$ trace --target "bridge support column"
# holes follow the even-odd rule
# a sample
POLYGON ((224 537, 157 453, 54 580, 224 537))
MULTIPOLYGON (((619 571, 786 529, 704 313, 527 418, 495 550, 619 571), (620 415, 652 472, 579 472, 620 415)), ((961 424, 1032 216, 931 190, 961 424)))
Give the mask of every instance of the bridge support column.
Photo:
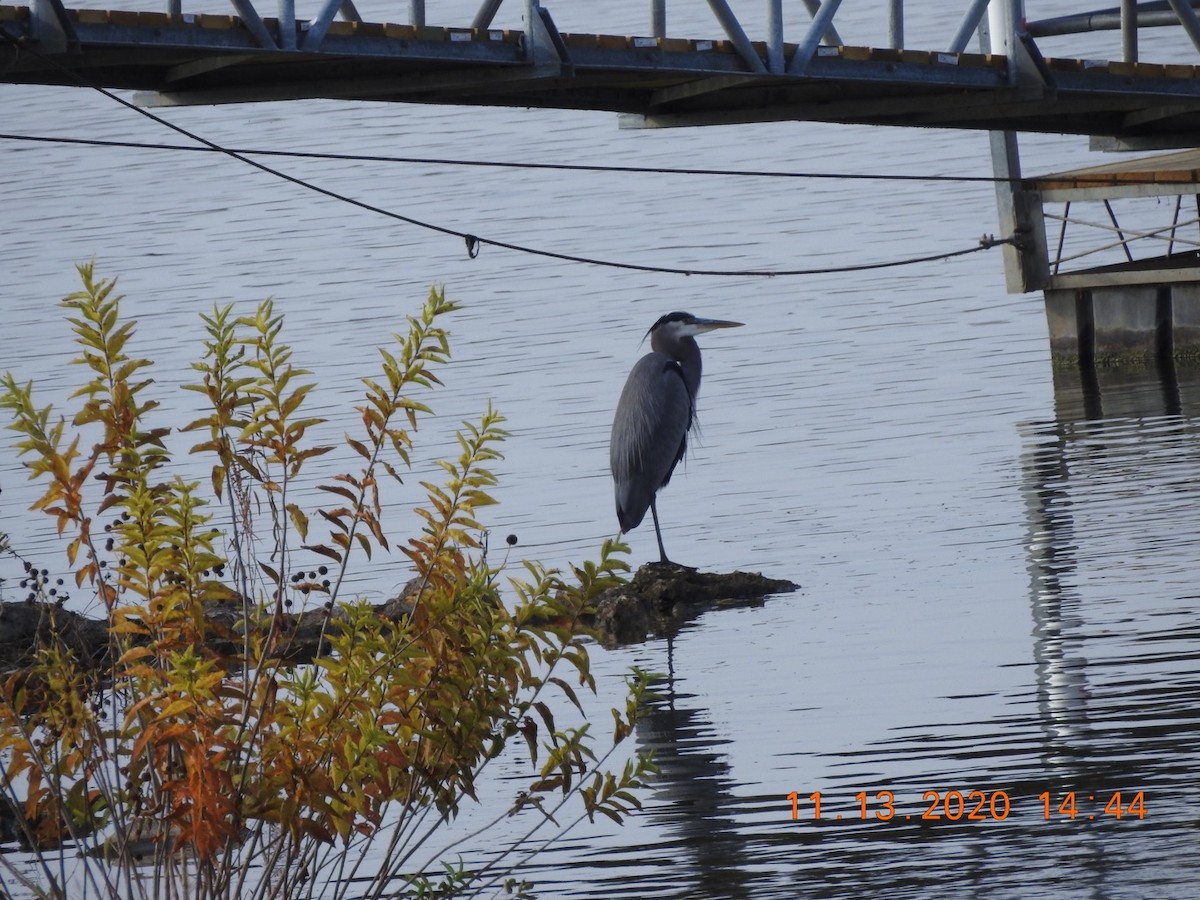
MULTIPOLYGON (((1048 267, 1048 254, 1040 199, 1034 191, 1027 190, 1022 182, 1018 137, 1015 131, 991 131, 990 142, 1001 236, 1016 238, 1015 243, 1003 247, 1006 288, 1014 294, 1043 288, 1048 267)), ((1009 60, 1008 80, 1014 85, 1023 84, 1029 91, 1038 92, 1046 87, 1037 72, 1019 64, 1023 51, 1016 31, 1024 16, 1023 0, 1005 0, 987 6, 988 20, 979 25, 981 47, 984 52, 1004 54, 1009 60)), ((984 11, 975 4, 963 25, 978 20, 984 11)), ((961 27, 954 44, 966 41, 961 27)))
POLYGON ((1003 248, 1006 283, 1009 292, 1018 293, 1036 290, 1045 285, 1048 268, 1048 253, 1041 201, 1037 192, 1025 188, 1022 181, 1017 135, 1014 131, 990 132, 993 173, 996 178, 996 194, 1000 232, 1003 237, 1015 237, 1018 241, 1003 248))

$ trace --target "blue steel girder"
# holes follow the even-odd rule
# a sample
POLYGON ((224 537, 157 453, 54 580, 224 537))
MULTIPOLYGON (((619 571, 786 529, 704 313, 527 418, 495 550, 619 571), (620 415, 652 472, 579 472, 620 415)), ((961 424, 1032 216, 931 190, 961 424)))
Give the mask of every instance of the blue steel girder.
MULTIPOLYGON (((836 45, 848 29, 834 29, 840 0, 809 1, 813 15, 799 43, 773 44, 782 33, 782 19, 770 19, 770 41, 562 33, 538 0, 522 0, 523 30, 491 27, 503 0, 483 0, 470 27, 448 28, 363 22, 350 0, 326 0, 311 21, 295 21, 293 0, 277 0, 281 16, 143 13, 62 8, 60 0, 32 0, 33 8, 0 6, 0 80, 16 83, 90 84, 152 92, 139 98, 156 104, 241 102, 320 97, 436 103, 598 109, 630 114, 652 126, 790 119, 875 124, 1080 133, 1102 139, 1200 143, 1200 67, 1042 59, 1034 39, 1039 30, 1066 31, 1083 27, 1082 21, 1037 23, 999 43, 1010 55, 836 45)), ((963 44, 963 35, 988 27, 986 3, 975 0, 946 18, 946 40, 952 46, 963 44)), ((1160 23, 1162 11, 1142 3, 1137 16, 1160 23)), ((703 0, 722 19, 725 0, 703 0)), ((425 10, 418 1, 411 10, 413 20, 424 20, 425 10)), ((781 13, 783 0, 766 0, 771 11, 781 13)), ((892 25, 893 35, 905 33, 901 23, 892 25)))

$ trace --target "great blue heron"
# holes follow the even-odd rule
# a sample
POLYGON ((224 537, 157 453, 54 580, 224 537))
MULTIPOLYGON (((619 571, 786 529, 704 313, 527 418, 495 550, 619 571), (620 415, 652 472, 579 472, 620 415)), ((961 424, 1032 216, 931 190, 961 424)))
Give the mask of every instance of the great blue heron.
POLYGON ((652 351, 641 358, 631 370, 619 400, 613 424, 610 443, 610 467, 614 479, 617 516, 623 534, 639 526, 648 507, 653 515, 661 562, 668 562, 661 536, 655 501, 656 492, 668 483, 675 468, 686 452, 687 436, 695 421, 696 399, 701 379, 701 352, 693 336, 715 329, 741 326, 739 322, 698 318, 690 313, 673 312, 659 318, 649 330, 652 351))

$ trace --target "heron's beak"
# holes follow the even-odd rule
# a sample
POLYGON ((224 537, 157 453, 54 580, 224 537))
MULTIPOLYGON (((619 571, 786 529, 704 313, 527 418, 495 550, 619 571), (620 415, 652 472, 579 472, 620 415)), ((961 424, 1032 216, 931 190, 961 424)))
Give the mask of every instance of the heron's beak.
POLYGON ((703 319, 697 318, 691 324, 696 333, 702 333, 717 329, 737 327, 741 327, 743 323, 733 321, 710 319, 703 319))

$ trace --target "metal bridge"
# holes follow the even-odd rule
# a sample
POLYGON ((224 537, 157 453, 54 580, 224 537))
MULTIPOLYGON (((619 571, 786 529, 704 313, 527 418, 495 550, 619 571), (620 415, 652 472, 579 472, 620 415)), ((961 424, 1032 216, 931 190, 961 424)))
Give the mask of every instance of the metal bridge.
POLYGON ((68 8, 62 0, 33 0, 29 6, 0 6, 0 81, 136 89, 148 105, 199 104, 314 98, 605 110, 628 114, 622 124, 653 126, 791 120, 1082 134, 1128 146, 1190 146, 1200 143, 1200 69, 1189 60, 1170 63, 1139 59, 1138 34, 1147 27, 1170 26, 1187 34, 1200 64, 1200 21, 1189 0, 1149 3, 1122 2, 1118 9, 1025 23, 1021 0, 972 0, 963 8, 921 12, 945 19, 935 46, 906 46, 903 0, 888 0, 888 47, 855 46, 839 33, 839 0, 807 0, 796 42, 785 41, 785 12, 795 18, 799 3, 765 0, 766 34, 751 38, 726 0, 675 0, 712 9, 710 33, 685 37, 667 34, 665 0, 651 0, 645 35, 579 34, 558 30, 550 6, 535 0, 507 0, 521 12, 521 30, 492 27, 505 0, 484 0, 472 19, 457 26, 429 26, 424 0, 408 0, 406 23, 364 22, 352 0, 325 0, 312 19, 298 19, 295 0, 277 0, 276 16, 268 16, 249 0, 231 0, 233 15, 183 10, 181 0, 168 0, 162 12, 68 8), (1038 48, 1041 38, 1102 29, 1121 31, 1120 60, 1045 58, 1038 48))
MULTIPOLYGON (((211 104, 315 98, 595 110, 621 113, 624 127, 680 126, 790 120, 989 131, 1008 289, 1017 292, 1045 289, 1052 347, 1066 355, 1100 353, 1108 342, 1151 344, 1160 355, 1187 345, 1200 355, 1200 240, 1188 237, 1200 217, 1181 218, 1184 197, 1200 204, 1200 153, 1033 179, 1022 176, 1017 143, 1019 131, 1087 135, 1098 149, 1200 148, 1200 0, 1120 1, 1119 7, 1028 22, 1022 0, 964 0, 959 4, 923 2, 917 27, 922 47, 907 39, 903 0, 874 0, 887 11, 885 47, 850 40, 853 24, 842 21, 839 0, 738 0, 744 18, 752 1, 763 16, 764 32, 752 39, 727 0, 675 0, 671 12, 709 25, 685 36, 667 32, 667 0, 651 0, 643 34, 574 33, 557 27, 551 3, 574 17, 582 13, 562 0, 455 0, 472 17, 458 25, 429 25, 425 0, 407 0, 407 22, 366 22, 352 0, 307 0, 320 7, 311 19, 297 16, 296 0, 278 0, 270 17, 248 0, 230 0, 234 14, 183 10, 183 0, 167 0, 164 10, 67 8, 62 0, 30 0, 30 6, 0 6, 0 82, 131 89, 145 106, 211 104), (1170 223, 1135 227, 1117 222, 1117 200, 1176 196, 1170 223), (1043 47, 1105 32, 1114 51, 1097 58, 1043 53, 1043 47), (1123 253, 1115 264, 1068 271, 1065 264, 1095 253, 1068 236, 1066 227, 1099 234, 1097 251, 1123 253), (1166 256, 1134 259, 1133 245, 1165 246, 1166 256), (1171 34, 1170 59, 1162 56, 1162 33, 1171 34), (501 9, 519 28, 496 26, 501 9), (1054 201, 1065 204, 1060 216, 1045 207, 1054 201), (1080 212, 1090 203, 1102 207, 1095 216, 1080 212)), ((586 7, 587 16, 607 14, 602 2, 586 7)))

